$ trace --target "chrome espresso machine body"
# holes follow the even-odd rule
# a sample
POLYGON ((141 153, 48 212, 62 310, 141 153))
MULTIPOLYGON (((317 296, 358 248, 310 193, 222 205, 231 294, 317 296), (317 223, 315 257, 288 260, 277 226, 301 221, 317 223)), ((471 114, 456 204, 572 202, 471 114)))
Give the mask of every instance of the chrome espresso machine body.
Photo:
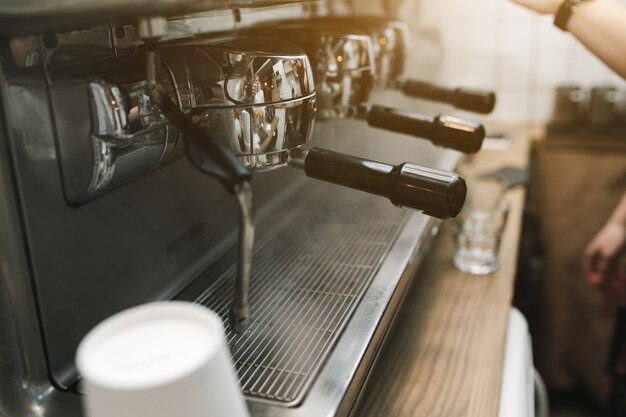
POLYGON ((351 14, 349 4, 340 1, 285 4, 243 1, 60 2, 53 8, 35 1, 0 7, 0 329, 0 417, 82 417, 80 377, 74 365, 75 350, 82 337, 101 320, 125 308, 156 300, 178 299, 198 302, 221 314, 240 382, 253 416, 348 416, 352 411, 399 303, 437 228, 438 218, 456 216, 465 198, 465 182, 453 171, 459 155, 417 140, 371 128, 359 118, 313 123, 323 109, 313 69, 305 50, 279 39, 243 36, 250 29, 287 16, 302 19, 351 14), (335 127, 332 139, 323 134, 329 123, 335 127))

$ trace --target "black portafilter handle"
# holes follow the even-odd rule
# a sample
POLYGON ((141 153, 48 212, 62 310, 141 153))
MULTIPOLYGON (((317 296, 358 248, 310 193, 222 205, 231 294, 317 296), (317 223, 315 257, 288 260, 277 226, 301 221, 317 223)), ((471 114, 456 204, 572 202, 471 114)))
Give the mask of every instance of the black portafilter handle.
POLYGON ((408 163, 395 166, 313 147, 306 155, 304 161, 304 169, 307 176, 313 178, 340 185, 388 198, 396 206, 413 208, 421 211, 430 216, 442 219, 448 219, 456 217, 464 205, 467 189, 465 180, 458 174, 408 163))
POLYGON ((496 102, 496 96, 493 92, 463 88, 450 89, 431 84, 426 82, 414 80, 407 80, 403 82, 402 90, 404 94, 412 97, 447 103, 451 104, 457 108, 483 114, 489 114, 494 110, 496 102))
POLYGON ((367 117, 367 121, 370 126, 398 133, 405 134, 429 140, 438 146, 457 150, 466 153, 477 153, 481 148, 486 134, 484 126, 478 122, 447 115, 441 115, 434 117, 413 112, 375 105, 370 108, 367 117))

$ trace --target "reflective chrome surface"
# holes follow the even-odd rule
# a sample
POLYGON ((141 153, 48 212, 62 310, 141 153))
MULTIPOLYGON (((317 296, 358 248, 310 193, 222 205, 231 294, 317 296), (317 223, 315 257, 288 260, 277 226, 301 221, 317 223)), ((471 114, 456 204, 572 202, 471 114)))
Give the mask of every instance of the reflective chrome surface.
POLYGON ((398 86, 404 73, 410 41, 410 30, 408 24, 402 21, 369 15, 358 15, 354 16, 330 16, 308 21, 304 24, 329 28, 345 33, 363 34, 371 37, 372 45, 376 68, 376 85, 385 88, 394 88, 398 86))
POLYGON ((172 126, 167 125, 166 121, 154 108, 145 90, 145 84, 130 86, 123 91, 118 87, 104 80, 89 83, 89 91, 93 129, 91 137, 93 148, 93 165, 92 176, 87 189, 87 196, 75 195, 67 196, 71 201, 80 202, 87 198, 100 195, 110 187, 120 184, 145 173, 170 157, 176 145, 178 133, 172 126))
POLYGON ((374 46, 374 53, 376 58, 377 70, 376 84, 381 87, 386 88, 394 88, 398 86, 404 73, 409 44, 409 27, 405 22, 397 21, 389 21, 382 19, 373 19, 369 21, 366 20, 361 24, 370 35, 374 46))
POLYGON ((402 21, 374 16, 356 15, 358 16, 341 16, 320 18, 316 20, 319 24, 336 28, 345 32, 351 31, 355 33, 361 33, 371 37, 376 66, 376 85, 385 88, 397 87, 404 72, 410 41, 410 32, 408 24, 402 21))
POLYGON ((315 21, 309 22, 305 21, 283 22, 279 25, 274 27, 261 27, 251 30, 252 33, 260 33, 277 38, 288 38, 306 50, 313 68, 320 116, 324 119, 351 116, 355 111, 356 107, 367 101, 373 86, 376 73, 376 68, 373 45, 370 37, 357 31, 339 28, 315 21))
POLYGON ((259 171, 270 169, 286 164, 288 159, 288 151, 305 143, 310 139, 316 113, 316 102, 312 71, 308 58, 301 50, 286 43, 273 41, 268 52, 268 42, 258 39, 246 39, 237 42, 220 45, 199 45, 167 48, 163 52, 163 62, 172 80, 173 89, 169 92, 177 101, 183 110, 191 114, 195 123, 206 126, 214 137, 223 138, 243 163, 252 170, 259 171))
POLYGON ((375 74, 375 66, 371 41, 368 37, 362 35, 346 34, 327 31, 310 34, 316 37, 315 49, 309 52, 315 71, 315 77, 321 116, 327 118, 347 116, 359 105, 368 100, 375 74))
MULTIPOLYGON (((173 101, 198 124, 206 127, 213 136, 224 141, 249 169, 257 171, 267 170, 287 164, 289 150, 302 145, 310 139, 316 112, 316 101, 311 65, 300 48, 281 42, 273 42, 269 53, 267 43, 260 40, 245 39, 238 41, 213 45, 197 43, 163 48, 161 82, 173 101)), ((53 99, 57 108, 55 114, 59 131, 59 149, 63 155, 61 167, 64 173, 66 198, 73 204, 86 203, 157 168, 183 152, 178 132, 165 118, 150 97, 146 82, 144 58, 142 53, 122 58, 108 58, 85 64, 67 65, 52 65, 53 99), (77 103, 86 103, 89 112, 76 108, 77 103), (102 76, 107 70, 111 75, 102 76)))

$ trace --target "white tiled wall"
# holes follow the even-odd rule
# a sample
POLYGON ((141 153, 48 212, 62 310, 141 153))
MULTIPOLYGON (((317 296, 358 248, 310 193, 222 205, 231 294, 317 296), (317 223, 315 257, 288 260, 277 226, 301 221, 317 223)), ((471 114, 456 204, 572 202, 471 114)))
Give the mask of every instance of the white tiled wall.
POLYGON ((611 84, 626 89, 626 83, 579 44, 572 35, 565 33, 553 26, 553 17, 537 15, 507 0, 424 0, 420 2, 406 0, 398 15, 409 21, 414 29, 414 47, 409 68, 417 68, 420 73, 414 75, 450 86, 472 86, 493 89, 498 92, 499 103, 492 117, 497 120, 542 122, 551 116, 554 86, 575 83, 584 87, 611 84), (429 28, 436 28, 440 34, 440 43, 420 33, 429 28))

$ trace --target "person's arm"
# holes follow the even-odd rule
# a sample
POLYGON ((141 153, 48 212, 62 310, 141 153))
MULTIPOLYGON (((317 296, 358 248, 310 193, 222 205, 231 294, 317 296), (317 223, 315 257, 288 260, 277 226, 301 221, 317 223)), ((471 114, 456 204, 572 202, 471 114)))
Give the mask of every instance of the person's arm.
MULTIPOLYGON (((572 15, 567 28, 577 39, 623 78, 626 79, 626 7, 614 0, 592 0, 582 2, 577 11, 572 15)), ((555 14, 562 3, 562 0, 513 0, 514 2, 540 13, 547 14, 555 14)))
POLYGON ((606 279, 614 272, 612 267, 615 266, 619 258, 623 253, 626 248, 626 195, 625 193, 620 202, 613 212, 608 221, 593 239, 586 249, 584 255, 584 260, 586 275, 589 282, 594 285, 599 285, 604 284, 606 279))

